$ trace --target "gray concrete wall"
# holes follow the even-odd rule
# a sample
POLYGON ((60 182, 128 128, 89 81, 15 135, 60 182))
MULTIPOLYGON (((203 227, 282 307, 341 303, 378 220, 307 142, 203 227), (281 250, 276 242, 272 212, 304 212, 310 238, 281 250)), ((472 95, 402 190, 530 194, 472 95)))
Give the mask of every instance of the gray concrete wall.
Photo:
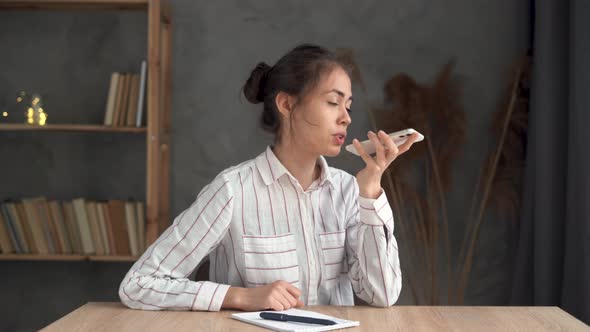
MULTIPOLYGON (((349 131, 351 137, 364 135, 369 128, 365 110, 369 103, 379 104, 383 82, 398 71, 405 71, 419 80, 427 80, 451 57, 457 57, 457 73, 465 82, 465 107, 468 123, 466 146, 454 169, 454 190, 448 199, 452 233, 460 234, 474 179, 489 140, 479 133, 486 130, 504 82, 506 69, 527 46, 528 10, 526 1, 409 0, 387 1, 200 1, 176 0, 174 4, 172 145, 171 156, 171 210, 174 217, 193 201, 199 190, 224 168, 256 156, 272 140, 258 126, 258 108, 240 96, 240 88, 257 62, 263 60, 271 64, 290 48, 301 42, 315 42, 331 48, 346 47, 354 50, 369 89, 366 97, 356 88, 353 122, 349 131)), ((102 122, 110 71, 135 71, 146 50, 146 18, 138 13, 40 12, 0 12, 0 109, 10 109, 18 89, 34 90, 44 94, 50 123, 71 123, 102 122)), ((0 132, 0 199, 45 195, 59 200, 82 196, 97 199, 143 197, 145 190, 145 142, 141 136, 129 134, 23 133, 0 132)), ((1 330, 27 330, 40 328, 88 301, 117 300, 116 289, 130 263, 111 263, 0 262, 1 330)), ((510 252, 505 239, 510 236, 508 224, 501 220, 490 220, 484 226, 481 244, 468 298, 471 304, 501 304, 507 298, 510 252)), ((328 162, 354 174, 362 165, 360 160, 343 155, 328 162)), ((409 292, 403 292, 400 303, 411 303, 409 292)))

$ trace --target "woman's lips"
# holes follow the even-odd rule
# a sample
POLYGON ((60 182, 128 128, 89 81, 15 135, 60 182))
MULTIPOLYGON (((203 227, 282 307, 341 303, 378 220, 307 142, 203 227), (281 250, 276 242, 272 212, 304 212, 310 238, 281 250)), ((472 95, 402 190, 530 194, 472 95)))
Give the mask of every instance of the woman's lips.
POLYGON ((343 145, 345 141, 346 136, 342 134, 338 134, 334 135, 334 142, 339 145, 343 145))

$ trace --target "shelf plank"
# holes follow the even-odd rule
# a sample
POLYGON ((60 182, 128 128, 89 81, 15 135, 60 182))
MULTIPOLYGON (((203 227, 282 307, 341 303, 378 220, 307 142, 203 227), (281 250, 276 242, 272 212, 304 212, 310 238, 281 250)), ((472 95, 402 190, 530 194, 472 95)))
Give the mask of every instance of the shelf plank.
POLYGON ((89 261, 96 261, 115 262, 134 262, 140 257, 130 256, 88 256, 89 261))
POLYGON ((147 10, 149 0, 8 0, 4 1, 0 1, 0 9, 49 9, 66 10, 70 9, 113 10, 147 10))
POLYGON ((85 132, 111 132, 134 133, 146 133, 147 131, 145 127, 115 127, 99 125, 87 125, 65 124, 53 124, 41 126, 22 124, 8 124, 0 124, 0 131, 62 131, 85 132))
POLYGON ((44 261, 42 260, 51 261, 78 261, 85 260, 85 256, 81 255, 51 255, 29 254, 0 254, 0 260, 21 261, 44 261))
POLYGON ((51 255, 29 254, 0 254, 0 261, 87 261, 85 260, 94 261, 117 262, 132 262, 136 261, 139 257, 131 256, 97 256, 75 255, 63 255, 59 254, 51 255))

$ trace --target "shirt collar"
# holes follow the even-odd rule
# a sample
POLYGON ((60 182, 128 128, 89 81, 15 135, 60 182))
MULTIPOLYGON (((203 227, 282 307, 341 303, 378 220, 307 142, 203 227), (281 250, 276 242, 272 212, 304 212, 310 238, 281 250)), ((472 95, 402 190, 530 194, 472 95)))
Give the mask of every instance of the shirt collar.
MULTIPOLYGON (((255 163, 261 175, 264 182, 267 186, 277 181, 281 177, 286 174, 296 181, 297 181, 289 172, 275 155, 270 146, 267 146, 266 150, 255 159, 255 163)), ((333 186, 332 176, 327 162, 323 156, 319 156, 318 160, 321 170, 319 185, 322 186, 326 181, 333 186)))

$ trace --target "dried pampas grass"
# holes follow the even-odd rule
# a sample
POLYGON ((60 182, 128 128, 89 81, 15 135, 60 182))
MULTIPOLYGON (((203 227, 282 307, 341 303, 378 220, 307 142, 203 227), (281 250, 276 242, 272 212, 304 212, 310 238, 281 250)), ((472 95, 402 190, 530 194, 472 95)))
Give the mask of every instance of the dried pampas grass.
POLYGON ((462 305, 474 257, 475 247, 480 234, 480 229, 486 209, 491 206, 502 216, 511 221, 516 221, 519 215, 520 209, 521 180, 525 162, 528 124, 529 100, 531 65, 531 57, 528 55, 521 58, 512 70, 510 84, 494 115, 491 129, 491 133, 496 143, 495 149, 486 159, 478 180, 471 209, 468 215, 468 227, 465 232, 459 255, 460 262, 457 272, 458 283, 457 288, 457 303, 462 305), (474 209, 476 200, 478 204, 477 215, 474 216, 474 209), (480 191, 479 187, 483 182, 484 186, 480 191))
MULTIPOLYGON (((384 174, 384 188, 392 205, 397 226, 405 243, 400 243, 400 250, 407 248, 408 259, 403 265, 415 304, 439 304, 440 298, 438 275, 439 266, 438 253, 441 238, 446 257, 447 302, 459 304, 463 302, 484 212, 489 208, 493 207, 508 219, 515 220, 518 216, 520 208, 520 182, 526 148, 526 135, 528 123, 528 85, 530 73, 530 57, 526 57, 515 66, 506 94, 501 101, 493 121, 492 134, 496 142, 495 147, 486 159, 473 194, 473 201, 467 217, 466 228, 456 271, 452 269, 446 196, 452 187, 452 162, 462 151, 465 139, 466 123, 465 114, 462 104, 462 83, 453 76, 454 61, 450 61, 441 68, 430 84, 417 82, 408 73, 398 73, 384 84, 384 105, 374 106, 369 102, 368 114, 373 130, 381 129, 390 132, 411 127, 425 134, 425 142, 414 145, 403 157, 396 160, 384 174)), ((350 70, 353 82, 360 86, 362 93, 366 96, 366 86, 351 50, 341 48, 337 53, 350 70)))

